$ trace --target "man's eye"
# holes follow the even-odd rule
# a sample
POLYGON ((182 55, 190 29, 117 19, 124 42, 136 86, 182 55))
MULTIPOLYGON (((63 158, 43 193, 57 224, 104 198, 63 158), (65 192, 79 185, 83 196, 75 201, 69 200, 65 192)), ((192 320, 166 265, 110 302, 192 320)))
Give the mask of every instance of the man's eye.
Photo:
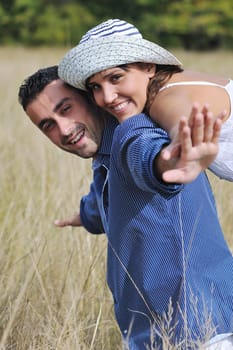
POLYGON ((40 129, 45 132, 47 132, 51 130, 53 128, 54 124, 52 121, 47 121, 43 122, 40 126, 40 129))
POLYGON ((71 105, 65 105, 62 110, 62 112, 63 114, 70 110, 71 109, 71 105))

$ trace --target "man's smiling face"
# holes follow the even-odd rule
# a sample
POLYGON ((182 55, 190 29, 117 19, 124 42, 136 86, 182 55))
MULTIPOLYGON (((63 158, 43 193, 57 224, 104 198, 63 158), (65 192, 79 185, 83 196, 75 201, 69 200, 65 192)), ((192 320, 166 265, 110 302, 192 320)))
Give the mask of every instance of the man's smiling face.
POLYGON ((101 141, 103 126, 101 119, 96 114, 96 112, 79 92, 74 89, 69 87, 62 81, 58 79, 47 85, 36 97, 33 101, 29 103, 26 109, 27 114, 35 125, 56 145, 60 148, 68 152, 74 153, 83 158, 89 158, 94 156, 98 150, 101 141))

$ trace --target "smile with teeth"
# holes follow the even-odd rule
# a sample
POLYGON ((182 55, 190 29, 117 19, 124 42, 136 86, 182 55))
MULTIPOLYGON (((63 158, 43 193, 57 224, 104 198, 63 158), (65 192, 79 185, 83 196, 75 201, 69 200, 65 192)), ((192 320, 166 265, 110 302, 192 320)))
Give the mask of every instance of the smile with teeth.
POLYGON ((77 134, 75 138, 71 141, 70 140, 70 144, 74 144, 78 142, 83 136, 84 134, 84 130, 83 130, 77 134))
POLYGON ((128 104, 130 102, 127 101, 122 103, 121 103, 116 106, 112 106, 111 109, 117 112, 119 112, 125 108, 128 104))

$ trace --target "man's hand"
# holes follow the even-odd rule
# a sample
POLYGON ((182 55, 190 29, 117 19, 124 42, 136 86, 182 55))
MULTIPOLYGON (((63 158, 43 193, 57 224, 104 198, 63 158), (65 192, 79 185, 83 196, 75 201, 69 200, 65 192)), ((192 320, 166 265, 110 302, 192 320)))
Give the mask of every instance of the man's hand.
POLYGON ((192 181, 213 162, 218 152, 218 141, 221 129, 222 121, 225 115, 225 112, 222 113, 215 119, 206 104, 200 112, 198 104, 194 104, 189 119, 183 117, 181 118, 177 132, 171 144, 163 149, 160 154, 160 160, 162 165, 161 172, 163 181, 171 183, 188 183, 192 181))
POLYGON ((55 220, 54 223, 56 226, 61 227, 72 226, 77 227, 82 226, 82 225, 79 213, 75 213, 72 217, 67 219, 61 220, 55 220))

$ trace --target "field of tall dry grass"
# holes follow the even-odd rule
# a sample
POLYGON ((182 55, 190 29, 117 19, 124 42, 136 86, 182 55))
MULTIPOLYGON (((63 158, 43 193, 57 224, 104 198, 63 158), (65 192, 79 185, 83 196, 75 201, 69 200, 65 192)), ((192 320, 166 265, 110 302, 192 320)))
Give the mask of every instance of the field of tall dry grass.
MULTIPOLYGON (((0 189, 1 193, 0 216, 0 237, 1 241, 0 260, 0 284, 1 288, 0 299, 0 350, 27 350, 46 349, 56 350, 121 349, 120 335, 114 319, 112 301, 105 280, 106 241, 104 235, 96 236, 88 234, 83 228, 56 228, 53 224, 54 219, 66 217, 78 209, 80 197, 88 191, 91 178, 90 162, 62 152, 48 141, 30 122, 17 102, 18 87, 24 78, 41 67, 57 64, 66 50, 58 49, 27 49, 19 48, 0 48, 0 74, 1 78, 0 93, 1 106, 0 151, 0 189)), ((228 77, 233 77, 233 52, 224 52, 200 53, 176 51, 177 56, 184 62, 185 66, 210 72, 215 72, 228 77)), ((232 233, 233 223, 233 184, 222 181, 210 175, 219 211, 219 217, 229 244, 233 249, 233 237, 232 233)))

